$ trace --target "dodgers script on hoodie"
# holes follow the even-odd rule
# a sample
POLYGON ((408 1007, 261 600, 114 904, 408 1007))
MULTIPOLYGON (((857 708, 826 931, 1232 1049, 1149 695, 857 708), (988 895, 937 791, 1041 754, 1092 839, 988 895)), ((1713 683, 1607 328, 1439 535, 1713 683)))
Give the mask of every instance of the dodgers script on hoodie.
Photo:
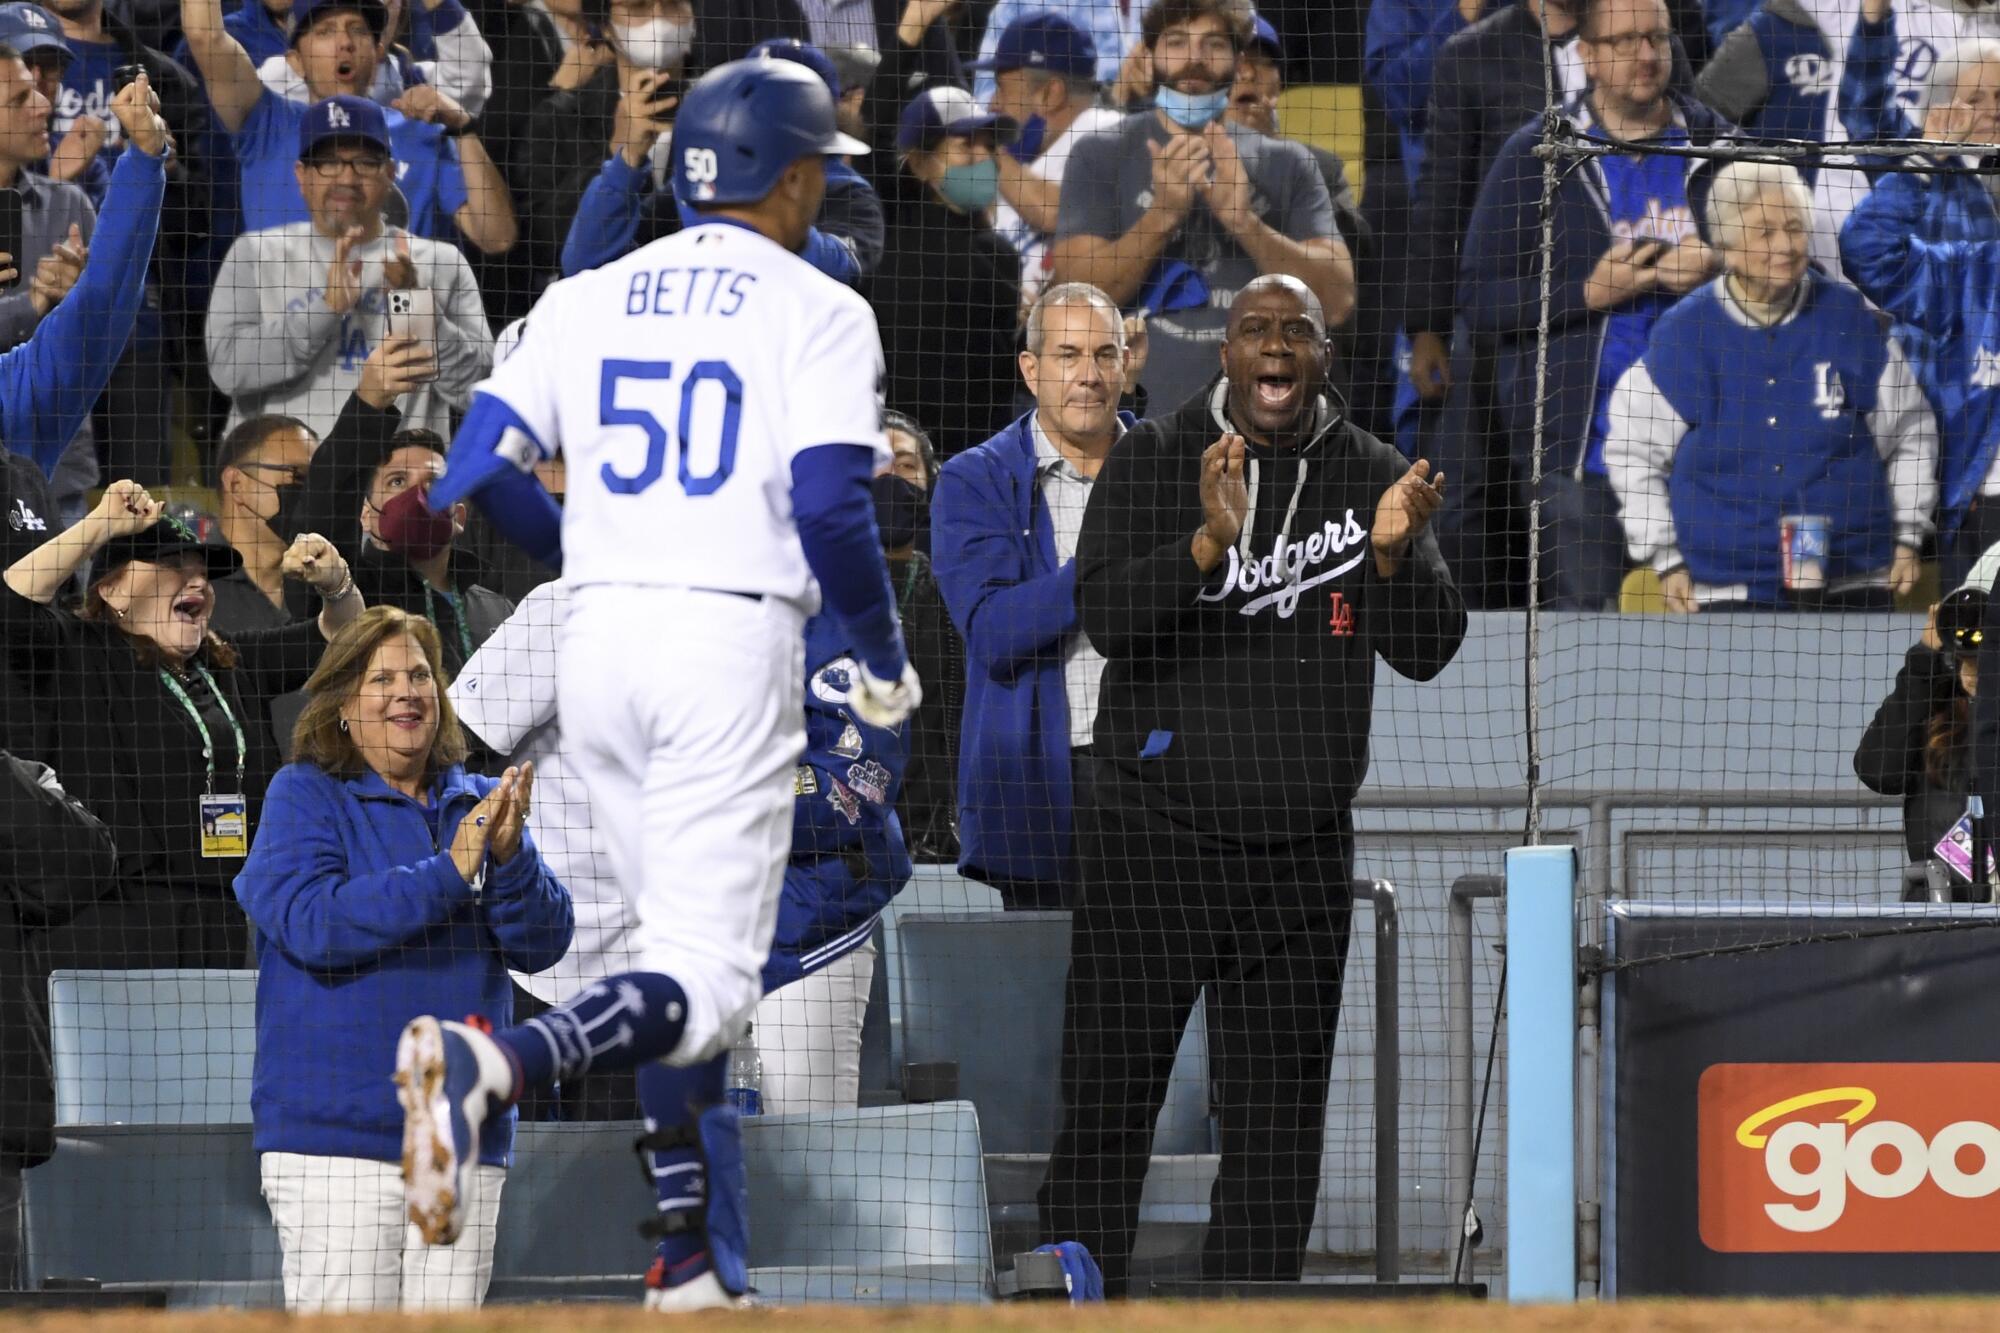
POLYGON ((1242 533, 1217 570, 1202 574, 1189 545, 1202 520, 1198 475, 1202 451, 1232 427, 1226 416, 1227 381, 1167 417, 1143 422, 1118 442, 1097 481, 1078 550, 1078 608, 1085 631, 1107 659, 1094 745, 1118 769, 1115 799, 1131 798, 1203 836, 1230 843, 1275 844, 1306 837, 1335 826, 1366 774, 1376 656, 1412 680, 1430 680, 1452 659, 1467 630, 1464 605, 1428 532, 1416 542, 1392 580, 1376 572, 1370 531, 1379 499, 1409 466, 1394 449, 1350 424, 1323 403, 1302 446, 1276 449, 1253 445, 1246 473, 1251 507, 1242 533))

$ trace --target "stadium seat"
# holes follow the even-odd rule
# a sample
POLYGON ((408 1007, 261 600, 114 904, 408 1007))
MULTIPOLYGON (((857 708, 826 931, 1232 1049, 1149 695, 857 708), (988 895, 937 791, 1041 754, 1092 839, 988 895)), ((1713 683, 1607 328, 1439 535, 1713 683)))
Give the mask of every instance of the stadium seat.
POLYGON ((1667 610, 1658 574, 1648 566, 1639 566, 1630 570, 1622 581, 1619 598, 1619 611, 1624 614, 1664 614, 1667 610))
POLYGON ((255 971, 106 970, 56 970, 50 978, 50 1024, 58 1125, 172 1124, 189 1125, 247 1124, 255 1043, 255 971))
MULTIPOLYGON (((744 1135, 751 1179, 753 1285, 777 1301, 978 1301, 992 1294, 993 1270, 977 1116, 970 1104, 957 1103, 751 1120, 744 1135)), ((281 1304, 279 1246, 258 1186, 257 1160, 246 1125, 121 1125, 65 1129, 52 1162, 27 1173, 26 1233, 31 1286, 56 1278, 92 1278, 109 1285, 167 1287, 174 1306, 281 1304)), ((633 1300, 649 1253, 634 1227, 651 1209, 651 1193, 632 1151, 634 1124, 522 1125, 502 1203, 491 1300, 600 1296, 633 1300)))
MULTIPOLYGON (((1064 911, 904 916, 899 921, 899 956, 905 1059, 913 1063, 952 1061, 958 1065, 960 1093, 978 1107, 987 1152, 1045 1154, 1051 1149, 1061 1113, 1059 1073, 1063 1008, 1069 957, 1070 917, 1064 911)), ((1207 1054, 1205 1021, 1198 1005, 1184 1036, 1167 1101, 1158 1120, 1155 1153, 1168 1155, 1212 1152, 1207 1109, 1207 1054)))

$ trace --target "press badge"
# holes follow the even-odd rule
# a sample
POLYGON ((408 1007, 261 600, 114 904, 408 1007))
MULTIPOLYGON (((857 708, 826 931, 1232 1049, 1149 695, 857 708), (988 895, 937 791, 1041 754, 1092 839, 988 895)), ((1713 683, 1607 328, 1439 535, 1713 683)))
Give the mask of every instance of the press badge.
POLYGON ((199 813, 202 857, 206 859, 242 858, 247 856, 249 849, 249 828, 246 797, 241 794, 203 794, 199 799, 199 813))

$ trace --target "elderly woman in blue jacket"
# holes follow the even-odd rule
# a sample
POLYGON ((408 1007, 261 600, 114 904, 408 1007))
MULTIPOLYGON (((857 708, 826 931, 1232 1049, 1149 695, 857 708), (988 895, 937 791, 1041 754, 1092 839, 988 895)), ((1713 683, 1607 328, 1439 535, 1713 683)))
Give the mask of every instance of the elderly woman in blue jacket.
POLYGON ((1643 355, 1620 380, 1610 400, 1604 458, 1619 500, 1629 554, 1658 573, 1668 610, 1685 613, 1725 606, 1884 609, 1914 585, 1937 497, 1935 420, 1903 349, 1853 288, 1812 269, 1807 259, 1813 201, 1798 172, 1789 165, 1734 161, 1716 172, 1706 199, 1706 224, 1726 272, 1667 311, 1653 327, 1643 355), (1812 516, 1824 522, 1823 540, 1786 552, 1786 516, 1812 516))
POLYGON ((262 826, 234 889, 258 933, 258 1035, 251 1104, 263 1191, 280 1234, 286 1304, 291 1310, 471 1307, 481 1301, 491 1277, 495 1219, 513 1135, 513 1113, 490 1117, 482 1132, 465 1240, 454 1247, 425 1248, 407 1221, 400 1170, 404 1116, 385 1056, 410 1018, 432 1012, 479 1014, 501 1023, 511 1022, 510 968, 533 974, 555 965, 569 948, 574 921, 569 894, 544 865, 527 833, 533 768, 508 769, 498 781, 464 771, 465 740, 440 681, 441 643, 431 622, 388 606, 365 612, 330 644, 306 688, 309 699, 293 733, 296 761, 280 771, 268 790, 262 826))

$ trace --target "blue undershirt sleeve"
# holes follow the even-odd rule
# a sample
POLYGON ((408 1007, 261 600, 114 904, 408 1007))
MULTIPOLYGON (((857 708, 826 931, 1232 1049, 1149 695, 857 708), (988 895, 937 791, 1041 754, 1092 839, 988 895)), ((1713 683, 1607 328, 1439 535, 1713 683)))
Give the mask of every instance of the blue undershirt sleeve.
POLYGON ((907 657, 874 514, 871 481, 877 463, 874 449, 860 444, 826 444, 805 449, 795 456, 791 464, 795 521, 807 562, 820 584, 824 602, 841 621, 858 656, 878 679, 892 682, 900 679, 907 657))

